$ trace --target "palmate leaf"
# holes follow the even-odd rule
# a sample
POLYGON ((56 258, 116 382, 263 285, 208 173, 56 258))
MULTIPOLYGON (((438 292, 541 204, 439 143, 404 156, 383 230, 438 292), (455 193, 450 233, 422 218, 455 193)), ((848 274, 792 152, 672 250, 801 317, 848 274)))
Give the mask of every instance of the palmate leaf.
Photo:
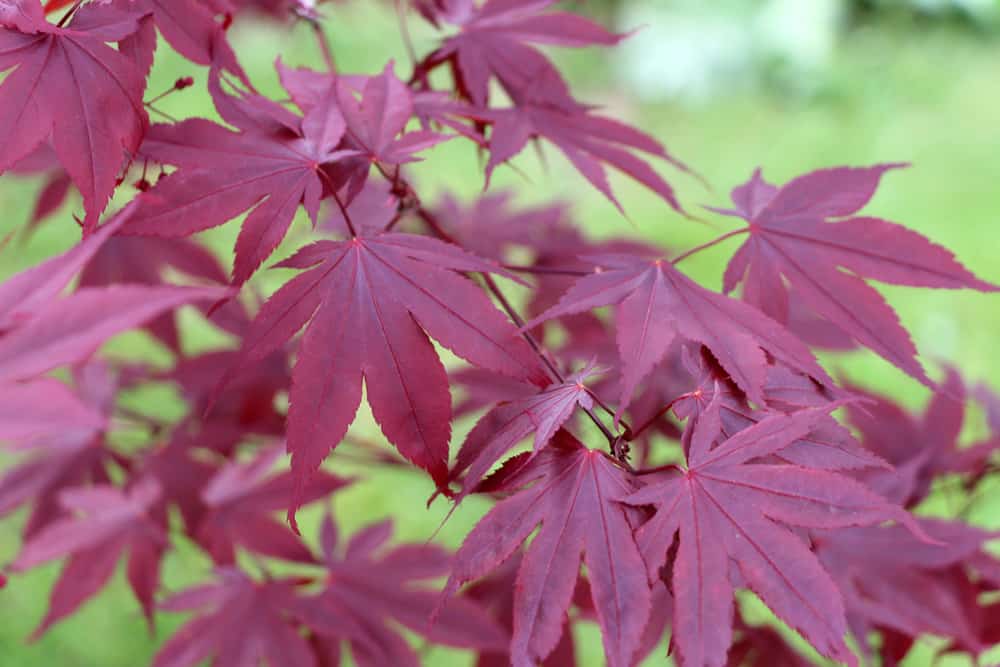
POLYGON ((29 378, 66 364, 84 360, 109 338, 140 325, 164 312, 198 300, 216 301, 229 294, 225 289, 205 288, 117 286, 102 288, 84 288, 65 298, 51 303, 27 322, 0 338, 0 382, 29 378))
POLYGON ((197 612, 196 616, 183 625, 159 650, 152 663, 153 667, 194 667, 209 659, 217 667, 246 667, 264 665, 271 667, 318 667, 316 656, 309 642, 300 633, 295 620, 301 601, 293 579, 275 579, 257 583, 241 571, 230 568, 218 571, 216 582, 188 589, 171 596, 160 605, 161 609, 171 612, 197 612))
POLYGON ((814 171, 793 180, 780 188, 764 181, 758 169, 749 181, 731 191, 736 209, 713 209, 724 214, 740 217, 749 222, 749 238, 736 252, 725 271, 724 290, 729 293, 742 281, 743 298, 779 322, 789 323, 789 289, 794 289, 806 306, 916 379, 931 384, 916 357, 916 349, 891 306, 862 278, 869 278, 893 284, 954 289, 969 288, 991 292, 1000 288, 976 278, 944 248, 900 225, 874 217, 854 217, 871 199, 884 173, 906 165, 884 164, 863 168, 841 167, 814 171))
POLYGON ((233 277, 236 283, 243 283, 271 253, 284 236, 300 204, 304 205, 312 220, 316 221, 324 186, 319 172, 320 164, 328 159, 342 136, 346 126, 335 105, 316 108, 314 115, 302 119, 302 134, 267 134, 250 127, 236 133, 204 119, 191 119, 172 126, 153 126, 142 150, 148 157, 182 167, 141 197, 140 204, 125 230, 127 234, 181 237, 222 224, 248 209, 253 209, 244 222, 237 243, 233 277), (319 128, 314 120, 327 119, 319 128))
POLYGON ((125 39, 140 28, 137 20, 122 22, 95 30, 76 29, 73 21, 64 29, 45 22, 38 0, 21 0, 14 6, 7 2, 0 16, 0 71, 11 70, 0 86, 0 172, 8 169, 46 140, 51 140, 56 155, 83 197, 86 214, 85 229, 92 229, 109 200, 126 157, 136 154, 149 120, 143 104, 145 72, 128 56, 108 46, 105 42, 125 39))
POLYGON ((665 355, 672 341, 677 337, 703 344, 712 353, 739 388, 758 404, 765 404, 763 392, 767 367, 765 351, 789 366, 825 383, 833 384, 806 346, 776 322, 742 303, 702 288, 667 262, 660 260, 648 262, 631 255, 587 257, 598 267, 594 273, 577 280, 555 305, 527 324, 526 329, 551 318, 583 312, 605 305, 616 304, 616 335, 622 366, 622 376, 619 411, 624 410, 641 381, 665 355))
POLYGON ((458 91, 477 106, 487 106, 490 80, 495 78, 516 103, 529 98, 557 105, 573 104, 566 85, 555 66, 533 44, 579 47, 594 45, 611 46, 617 44, 624 36, 611 33, 595 23, 572 13, 543 11, 555 4, 555 0, 489 0, 477 8, 472 1, 447 2, 445 7, 435 7, 425 0, 417 8, 436 25, 441 21, 457 25, 461 31, 446 39, 418 68, 418 74, 445 62, 452 63, 458 91))
POLYGON ((607 664, 613 667, 630 667, 650 614, 651 596, 642 559, 632 531, 639 515, 614 499, 628 496, 637 487, 632 477, 601 452, 587 448, 563 430, 544 451, 505 476, 499 490, 507 492, 521 490, 497 504, 467 536, 457 554, 444 595, 453 594, 462 584, 491 572, 507 560, 541 523, 541 529, 528 548, 519 570, 515 589, 513 633, 510 651, 512 664, 518 667, 537 664, 557 647, 582 563, 586 565, 594 607, 601 627, 607 664))
POLYGON ((852 479, 833 472, 794 465, 756 462, 789 447, 823 422, 830 408, 802 410, 793 414, 768 417, 714 447, 721 430, 719 410, 722 398, 718 396, 695 424, 685 469, 678 469, 624 499, 629 505, 657 507, 656 514, 635 534, 652 583, 659 582, 661 565, 671 562, 674 603, 673 637, 684 667, 723 667, 732 638, 733 592, 738 585, 750 588, 782 619, 800 632, 822 655, 854 665, 858 662, 844 642, 847 626, 843 601, 836 585, 813 553, 788 527, 832 528, 878 524, 888 520, 900 521, 922 534, 905 512, 852 479), (733 577, 732 562, 738 567, 740 577, 733 577))
POLYGON ((587 369, 569 378, 563 383, 550 385, 539 393, 501 403, 481 418, 470 432, 460 450, 451 471, 451 478, 462 477, 462 489, 454 502, 459 502, 479 484, 490 469, 518 443, 530 434, 534 433, 533 449, 535 453, 542 449, 569 418, 577 406, 592 407, 593 402, 583 382, 591 370, 587 369))
POLYGON ((849 626, 867 653, 867 639, 876 628, 888 628, 913 640, 927 634, 948 638, 961 648, 976 653, 987 648, 977 638, 974 617, 980 606, 967 572, 975 570, 977 559, 996 560, 983 549, 985 543, 998 535, 957 521, 923 518, 918 520, 922 529, 941 544, 925 544, 900 525, 859 527, 842 530, 816 532, 813 539, 817 556, 837 583, 843 595, 849 626))
MULTIPOLYGON (((289 528, 275 518, 274 513, 287 508, 295 495, 291 474, 286 471, 271 475, 271 470, 281 453, 281 447, 271 447, 261 451, 254 459, 246 463, 232 462, 224 466, 207 482, 200 495, 207 511, 195 531, 195 538, 218 565, 234 565, 237 547, 262 555, 289 561, 309 563, 314 561, 311 552, 289 528)), ((326 498, 350 484, 352 480, 338 477, 319 470, 301 491, 299 501, 305 504, 326 498)))
POLYGON ((499 268, 456 247, 424 237, 390 233, 344 241, 320 241, 302 249, 281 266, 308 270, 285 284, 266 302, 243 341, 242 363, 257 361, 282 345, 308 322, 293 373, 289 410, 288 443, 294 474, 303 482, 343 438, 359 406, 364 378, 372 411, 384 434, 408 460, 428 471, 440 487, 448 481, 447 466, 451 408, 448 377, 427 335, 473 364, 545 386, 548 379, 538 359, 507 318, 498 311, 480 289, 455 271, 499 272, 499 268))
MULTIPOLYGON (((380 667, 384 665, 403 667, 419 667, 422 661, 399 632, 399 625, 433 642, 449 646, 487 650, 502 650, 510 636, 479 604, 468 598, 462 597, 452 599, 439 617, 431 618, 439 596, 429 581, 448 573, 451 557, 448 551, 432 544, 404 544, 386 548, 393 531, 392 523, 387 521, 371 525, 356 533, 342 548, 338 548, 336 527, 328 515, 321 528, 322 559, 327 569, 327 581, 322 591, 307 602, 310 620, 317 629, 324 629, 326 618, 352 618, 361 632, 349 637, 354 661, 362 667, 380 667)), ((328 634, 337 635, 337 628, 329 627, 328 634)))
POLYGON ((107 584, 120 558, 127 553, 129 583, 148 621, 152 622, 154 596, 158 583, 160 562, 166 543, 165 526, 151 517, 149 511, 159 497, 160 490, 156 482, 146 481, 125 492, 109 485, 64 490, 59 498, 66 511, 81 513, 79 517, 68 516, 52 523, 26 541, 12 567, 16 571, 23 571, 64 556, 69 558, 52 593, 49 611, 34 635, 39 637, 54 623, 75 611, 85 601, 96 594, 107 584))

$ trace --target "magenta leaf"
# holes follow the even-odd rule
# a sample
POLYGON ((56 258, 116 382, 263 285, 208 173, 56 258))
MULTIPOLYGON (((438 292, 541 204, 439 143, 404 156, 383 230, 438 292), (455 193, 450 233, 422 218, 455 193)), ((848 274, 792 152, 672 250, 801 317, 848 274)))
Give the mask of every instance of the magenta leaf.
POLYGON ((482 576, 499 567, 541 523, 542 529, 530 544, 518 572, 511 651, 512 665, 534 664, 548 656, 558 644, 582 561, 586 566, 596 612, 601 627, 608 664, 614 667, 629 667, 650 613, 650 591, 644 575, 644 565, 633 536, 631 511, 613 499, 629 495, 637 486, 626 473, 600 452, 586 448, 565 433, 556 442, 506 480, 503 487, 507 492, 534 481, 533 485, 498 503, 466 538, 457 556, 444 594, 453 594, 463 583, 482 576))
POLYGON ((1000 288, 978 279, 955 260, 949 251, 901 225, 877 218, 854 216, 872 198, 882 176, 888 171, 906 165, 887 164, 864 168, 842 167, 815 171, 797 178, 779 188, 764 182, 758 169, 749 182, 733 190, 732 197, 738 209, 722 212, 747 219, 750 238, 737 250, 726 270, 724 289, 729 293, 742 280, 743 298, 779 322, 789 323, 789 288, 793 288, 809 308, 910 375, 925 383, 930 382, 918 361, 912 341, 883 297, 862 279, 869 278, 894 284, 956 289, 965 287, 990 292, 1000 288))

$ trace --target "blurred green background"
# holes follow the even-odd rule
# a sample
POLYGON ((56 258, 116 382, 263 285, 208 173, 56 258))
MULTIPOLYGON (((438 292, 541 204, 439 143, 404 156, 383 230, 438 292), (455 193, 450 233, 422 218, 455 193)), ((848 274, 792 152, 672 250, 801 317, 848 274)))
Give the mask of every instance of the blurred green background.
MULTIPOLYGON (((900 222, 948 247, 981 278, 1000 283, 998 182, 1000 178, 1000 4, 992 0, 712 0, 631 0, 600 2, 582 0, 568 4, 619 30, 637 30, 619 49, 554 53, 578 97, 650 133, 703 176, 710 187, 660 164, 688 208, 728 203, 728 191, 760 165, 768 179, 779 183, 816 167, 910 161, 913 168, 888 175, 867 212, 900 222)), ((16 577, 0 595, 0 667, 141 667, 180 620, 164 616, 151 638, 122 580, 32 646, 23 642, 42 615, 58 565, 16 577)), ((683 218, 626 178, 613 179, 629 218, 625 219, 552 150, 543 164, 531 150, 517 160, 518 170, 498 170, 493 188, 514 187, 523 203, 565 199, 573 202, 578 222, 595 236, 630 235, 681 249, 709 240, 733 224, 713 215, 706 226, 683 218)), ((884 288, 934 375, 941 360, 955 364, 970 381, 994 381, 1000 371, 1000 300, 980 293, 884 288)), ((335 499, 334 508, 346 532, 377 519, 395 516, 398 537, 424 542, 448 509, 441 502, 422 510, 431 485, 417 473, 382 470, 335 499)), ((327 29, 342 71, 374 74, 392 56, 399 76, 407 76, 409 65, 390 3, 357 0, 329 7, 327 29)), ((248 21, 237 21, 230 34, 243 64, 261 90, 281 98, 272 63, 279 54, 287 64, 322 66, 308 26, 248 21)), ((444 189, 473 197, 482 187, 479 156, 464 142, 452 142, 436 149, 410 172, 425 200, 444 189)), ((825 356, 828 367, 918 408, 928 396, 925 389, 870 353, 825 356)), ((30 238, 15 238, 0 253, 0 279, 70 246, 78 236, 69 214, 79 205, 76 200, 30 238)), ((41 182, 7 175, 0 182, 0 239, 23 227, 41 182)), ((178 76, 192 75, 203 85, 206 72, 181 60, 161 43, 149 86, 150 96, 169 88, 178 76)), ((167 560, 165 582, 170 591, 205 577, 211 565, 193 549, 183 548, 167 560)), ((718 288, 725 263, 737 240, 686 260, 684 269, 706 286, 718 288)), ((196 87, 163 99, 157 108, 176 117, 215 116, 207 96, 196 87)), ((439 541, 454 547, 487 506, 470 500, 440 532, 439 541)), ((136 333, 113 343, 112 354, 170 359, 163 350, 136 333)), ((185 343, 190 351, 229 342, 190 315, 185 343)), ((150 411, 176 415, 182 408, 173 392, 163 388, 134 398, 150 411)), ((0 563, 16 554, 21 514, 0 523, 0 563)), ((999 491, 978 505, 977 521, 1000 528, 999 491)), ((602 664, 596 630, 587 628, 580 639, 585 665, 602 664)), ((225 257, 239 225, 232 223, 203 235, 225 257)), ((433 48, 436 35, 415 19, 411 23, 418 54, 433 48)), ((283 256, 308 238, 309 228, 301 220, 276 256, 283 256)), ((468 665, 461 652, 428 653, 428 665, 468 665)), ((255 279, 266 294, 292 274, 271 270, 255 279)), ((911 666, 928 665, 933 642, 928 641, 907 660, 911 666)), ((969 438, 982 433, 981 420, 971 419, 969 438)), ((456 424, 456 444, 471 424, 456 424)), ((359 418, 360 431, 371 430, 370 417, 359 418)))

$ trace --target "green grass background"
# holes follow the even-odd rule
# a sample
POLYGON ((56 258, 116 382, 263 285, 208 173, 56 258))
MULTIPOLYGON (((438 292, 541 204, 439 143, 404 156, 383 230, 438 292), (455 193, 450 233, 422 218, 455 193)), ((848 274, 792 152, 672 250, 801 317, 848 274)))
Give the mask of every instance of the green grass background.
MULTIPOLYGON (((848 32, 839 39, 831 67, 810 97, 790 97, 759 89, 741 90, 698 105, 633 103, 602 52, 590 50, 558 57, 580 98, 605 106, 608 113, 648 131, 706 178, 711 189, 665 165, 659 165, 692 211, 702 204, 726 205, 729 191, 759 165, 770 180, 780 182, 817 167, 909 160, 913 168, 888 175, 867 212, 900 222, 947 246, 979 277, 1000 283, 998 180, 1000 176, 1000 125, 997 121, 1000 51, 993 40, 946 25, 883 25, 848 32)), ((15 577, 0 594, 0 667, 137 667, 147 664, 156 647, 182 619, 163 616, 151 637, 119 574, 110 589, 31 646, 24 640, 43 614, 57 564, 15 577)), ((515 187, 524 203, 564 199, 573 202, 577 221, 595 236, 627 235, 682 249, 713 238, 733 224, 715 216, 705 225, 681 218, 656 198, 623 177, 613 181, 629 217, 625 219, 551 150, 544 166, 530 150, 517 160, 519 171, 500 169, 492 187, 515 187)), ((1000 369, 1000 302, 996 296, 969 292, 885 288, 933 373, 937 360, 953 363, 972 381, 993 381, 1000 369)), ((335 499, 334 508, 345 532, 384 517, 396 517, 399 538, 422 541, 430 536, 447 510, 442 502, 423 510, 431 486, 422 476, 408 471, 379 471, 335 499)), ((389 56, 396 59, 398 75, 406 76, 409 67, 392 13, 371 2, 355 2, 336 9, 327 27, 341 70, 374 74, 389 56)), ((279 53, 287 64, 322 65, 307 26, 236 24, 232 37, 243 63, 262 91, 281 97, 272 65, 279 53)), ((427 200, 446 189, 471 197, 481 189, 480 159, 466 143, 456 141, 433 150, 427 161, 409 171, 427 200)), ((825 356, 828 367, 918 408, 928 397, 925 389, 870 353, 825 356)), ((0 279, 71 246, 78 238, 69 206, 33 236, 14 239, 0 254, 0 279)), ((40 182, 6 174, 0 184, 0 238, 22 228, 40 182)), ((166 563, 165 586, 172 591, 205 577, 212 567, 196 550, 183 546, 166 563)), ((206 72, 183 61, 161 43, 148 91, 153 95, 168 88, 177 77, 190 74, 203 85, 206 72)), ((706 286, 718 288, 725 263, 737 240, 690 258, 683 268, 706 286)), ((196 87, 166 99, 156 107, 177 117, 214 116, 208 97, 196 87)), ((472 499, 440 533, 439 541, 454 547, 487 506, 472 499)), ((111 344, 112 354, 149 356, 164 364, 169 357, 140 334, 127 334, 111 344)), ((173 392, 160 387, 130 400, 147 411, 176 415, 182 408, 173 392)), ((230 343, 188 314, 185 344, 190 351, 230 343)), ((0 563, 16 554, 23 513, 0 522, 0 563)), ((596 629, 586 628, 579 639, 585 665, 602 664, 596 629)), ((1000 492, 977 504, 978 522, 1000 528, 1000 492)), ((239 224, 234 222, 203 236, 225 258, 239 224)), ((430 651, 429 665, 470 664, 460 651, 430 651)), ((309 238, 308 226, 300 221, 276 256, 283 256, 309 238)), ((291 274, 272 270, 256 279, 262 290, 271 291, 291 274)), ((414 23, 417 51, 426 53, 434 37, 414 23)), ((929 664, 930 641, 907 660, 913 666, 929 664)), ((358 429, 371 432, 371 417, 361 416, 358 429)), ((981 420, 972 419, 970 437, 982 432, 981 420)), ((456 424, 456 442, 470 424, 456 424)), ((333 470, 352 470, 333 459, 333 470)))

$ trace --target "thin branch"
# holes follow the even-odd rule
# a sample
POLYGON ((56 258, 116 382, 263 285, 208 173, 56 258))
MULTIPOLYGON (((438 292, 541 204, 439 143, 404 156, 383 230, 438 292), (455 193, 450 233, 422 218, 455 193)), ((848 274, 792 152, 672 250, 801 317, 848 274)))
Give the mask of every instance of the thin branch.
POLYGON ((678 401, 695 395, 695 392, 688 392, 677 397, 672 400, 648 419, 634 431, 626 427, 625 439, 629 441, 633 441, 639 437, 642 433, 670 411, 678 401))
POLYGON ((713 240, 695 247, 683 253, 677 257, 671 260, 671 264, 675 265, 694 254, 711 247, 725 240, 738 235, 750 232, 750 227, 746 227, 741 229, 729 232, 713 240))
POLYGON ((509 264, 501 264, 503 268, 513 271, 532 274, 547 275, 559 275, 577 277, 584 277, 592 274, 594 272, 575 269, 569 269, 555 268, 540 266, 533 266, 509 264))
MULTIPOLYGON (((331 188, 331 193, 344 219, 352 238, 356 238, 358 234, 346 206, 343 203, 336 191, 331 188)), ((317 171, 323 174, 322 168, 317 171)))
MULTIPOLYGON (((542 361, 554 379, 560 383, 565 382, 565 378, 553 361, 546 355, 541 346, 530 331, 524 329, 526 323, 502 292, 491 275, 483 273, 483 279, 488 289, 497 299, 505 311, 517 327, 522 330, 522 335, 529 345, 542 361)), ((459 245, 451 235, 441 227, 435 216, 420 205, 417 209, 417 215, 427 224, 429 228, 443 240, 454 244, 459 245)), ((614 447, 619 440, 607 427, 591 408, 580 407, 600 430, 609 443, 614 447)))
POLYGON ((670 470, 676 470, 683 473, 685 471, 678 464, 665 464, 657 467, 646 469, 635 470, 634 474, 639 476, 653 474, 670 470))
POLYGON ((407 18, 403 4, 405 0, 395 0, 395 6, 400 32, 412 69, 416 70, 418 60, 416 54, 406 18, 407 18))
POLYGON ((337 69, 334 56, 328 39, 322 26, 318 20, 310 20, 309 22, 316 38, 327 68, 331 74, 337 74, 337 69))

